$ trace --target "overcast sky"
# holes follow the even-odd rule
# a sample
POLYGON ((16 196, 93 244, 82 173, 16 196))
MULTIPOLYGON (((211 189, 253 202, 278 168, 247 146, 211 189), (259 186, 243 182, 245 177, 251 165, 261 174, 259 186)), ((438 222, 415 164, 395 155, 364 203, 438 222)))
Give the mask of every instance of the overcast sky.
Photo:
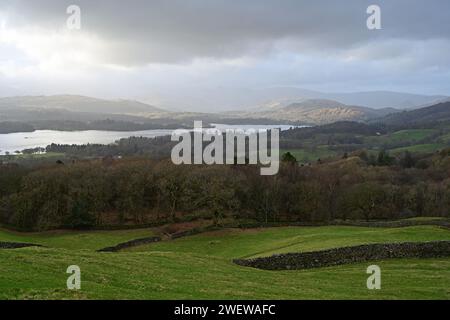
POLYGON ((348 0, 344 1, 258 0, 231 1, 227 0, 132 0, 128 1, 100 0, 1 0, 0 5, 0 96, 54 94, 79 94, 108 98, 133 98, 158 105, 177 104, 204 111, 207 106, 213 104, 221 108, 232 107, 217 102, 223 100, 230 104, 248 90, 282 86, 298 87, 329 92, 385 90, 417 93, 450 95, 450 0, 388 0, 384 1, 348 0), (368 30, 366 26, 367 7, 374 3, 381 7, 382 30, 368 30), (81 8, 81 30, 68 30, 66 8, 74 3, 81 8))

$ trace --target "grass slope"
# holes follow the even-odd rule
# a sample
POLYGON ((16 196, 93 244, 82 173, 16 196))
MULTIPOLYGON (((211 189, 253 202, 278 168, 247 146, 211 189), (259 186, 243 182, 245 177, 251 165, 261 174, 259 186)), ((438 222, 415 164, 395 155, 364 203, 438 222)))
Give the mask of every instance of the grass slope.
POLYGON ((56 248, 75 250, 95 250, 114 245, 134 239, 152 236, 154 234, 152 229, 119 230, 115 231, 88 231, 84 232, 68 231, 54 231, 38 233, 28 233, 14 232, 2 229, 0 229, 0 241, 11 242, 20 242, 41 244, 47 247, 56 248))
POLYGON ((398 148, 389 150, 392 154, 396 154, 401 153, 408 151, 412 153, 432 153, 440 150, 448 146, 441 144, 420 144, 418 145, 413 145, 411 146, 398 148))
POLYGON ((382 261, 376 262, 382 269, 382 291, 369 291, 366 287, 366 269, 369 264, 357 264, 318 269, 274 272, 241 267, 232 263, 231 258, 267 255, 278 252, 307 251, 354 244, 378 242, 450 240, 450 231, 439 227, 423 226, 393 229, 346 227, 335 227, 313 228, 294 227, 245 230, 225 230, 139 247, 121 253, 97 253, 92 250, 102 246, 115 244, 133 236, 142 236, 142 232, 152 232, 148 230, 53 234, 20 234, 0 231, 0 241, 30 241, 47 245, 51 248, 26 248, 14 250, 0 250, 0 298, 56 299, 61 298, 102 299, 178 299, 185 298, 212 299, 349 299, 362 298, 379 299, 383 298, 450 299, 450 258, 422 260, 411 259, 382 261), (79 265, 82 272, 82 291, 73 292, 65 289, 67 275, 64 270, 71 264, 79 265))

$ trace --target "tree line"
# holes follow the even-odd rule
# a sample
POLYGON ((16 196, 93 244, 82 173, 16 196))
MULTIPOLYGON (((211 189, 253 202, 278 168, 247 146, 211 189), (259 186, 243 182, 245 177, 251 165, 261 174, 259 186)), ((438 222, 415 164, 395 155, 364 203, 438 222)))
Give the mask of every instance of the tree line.
POLYGON ((347 154, 341 159, 320 162, 307 166, 299 166, 291 155, 284 155, 278 176, 261 176, 258 167, 246 165, 223 166, 187 165, 175 166, 168 160, 152 160, 142 157, 126 157, 122 159, 98 159, 29 167, 8 164, 0 166, 0 224, 24 230, 43 230, 61 228, 92 228, 106 226, 138 225, 195 219, 209 219, 219 225, 227 221, 253 221, 262 223, 283 222, 328 222, 340 219, 365 220, 394 219, 418 216, 450 216, 450 150, 445 150, 417 161, 410 155, 394 162, 384 153, 373 159, 363 152, 347 154))

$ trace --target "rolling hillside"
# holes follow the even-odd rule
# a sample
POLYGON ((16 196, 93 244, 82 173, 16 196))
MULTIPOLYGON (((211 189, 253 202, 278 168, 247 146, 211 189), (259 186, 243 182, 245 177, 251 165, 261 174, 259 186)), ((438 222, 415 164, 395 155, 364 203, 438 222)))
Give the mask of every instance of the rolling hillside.
POLYGON ((374 109, 363 107, 346 105, 337 101, 324 99, 310 99, 305 101, 296 103, 292 103, 286 106, 280 105, 275 105, 271 108, 258 112, 244 113, 240 116, 259 118, 282 121, 294 121, 312 125, 319 125, 331 123, 339 121, 365 121, 397 112, 397 110, 392 108, 374 109))
POLYGON ((166 111, 137 101, 127 100, 106 100, 82 96, 72 95, 57 95, 53 96, 34 96, 14 97, 0 98, 0 111, 7 109, 31 109, 38 110, 61 109, 65 111, 107 114, 120 114, 141 115, 145 115, 157 113, 165 113, 166 111))
POLYGON ((431 106, 410 111, 405 111, 393 114, 388 115, 380 119, 377 119, 377 122, 385 123, 385 124, 393 126, 398 126, 409 125, 407 126, 424 125, 442 122, 446 122, 450 121, 450 102, 444 102, 431 106))
POLYGON ((324 92, 289 86, 259 87, 255 88, 237 87, 222 87, 210 88, 207 90, 190 90, 187 92, 181 92, 173 91, 168 95, 163 93, 158 95, 154 98, 149 96, 150 101, 158 101, 158 105, 173 111, 182 111, 189 110, 197 112, 210 112, 212 106, 219 112, 233 111, 248 112, 276 105, 287 105, 291 103, 300 102, 310 99, 323 99, 339 101, 347 105, 365 106, 376 109, 390 107, 400 109, 408 109, 417 108, 427 105, 434 104, 444 99, 449 99, 444 95, 426 95, 387 91, 349 92, 324 92))
POLYGON ((232 263, 232 259, 239 257, 267 256, 275 253, 290 252, 303 252, 366 243, 447 240, 450 235, 448 230, 430 226, 418 226, 407 228, 314 227, 293 227, 243 230, 229 229, 139 247, 119 253, 98 253, 96 249, 146 234, 151 236, 156 230, 69 232, 56 231, 52 233, 28 234, 0 230, 0 241, 14 241, 31 242, 45 245, 45 247, 32 247, 12 250, 0 250, 2 269, 0 276, 0 299, 231 299, 434 299, 449 299, 449 259, 401 259, 376 261, 384 271, 383 280, 386 284, 382 290, 374 291, 366 290, 366 263, 353 264, 307 270, 279 271, 275 272, 242 267, 232 263), (72 291, 63 289, 67 279, 66 270, 70 262, 79 265, 82 271, 82 291, 72 291))

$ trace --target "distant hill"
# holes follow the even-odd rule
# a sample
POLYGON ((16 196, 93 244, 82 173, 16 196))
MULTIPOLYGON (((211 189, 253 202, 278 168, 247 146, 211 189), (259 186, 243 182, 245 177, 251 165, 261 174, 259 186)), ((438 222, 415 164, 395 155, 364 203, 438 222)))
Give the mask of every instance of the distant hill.
POLYGON ((165 113, 166 111, 137 101, 127 100, 107 100, 88 97, 75 95, 56 95, 54 96, 32 96, 14 97, 0 98, 0 111, 7 109, 36 109, 41 110, 56 109, 60 109, 73 112, 81 112, 103 114, 122 114, 146 116, 153 114, 165 113))
POLYGON ((51 130, 98 130, 133 131, 155 129, 173 129, 186 127, 182 120, 174 118, 170 112, 140 102, 128 100, 106 100, 82 96, 66 95, 56 96, 31 96, 0 98, 0 133, 23 132, 46 129, 51 130))
POLYGON ((187 92, 180 92, 174 91, 169 95, 162 93, 154 97, 148 96, 149 101, 158 101, 158 105, 166 107, 169 110, 179 111, 206 112, 224 112, 228 111, 233 112, 239 112, 262 111, 278 106, 286 106, 292 103, 297 103, 312 99, 318 99, 335 100, 347 105, 359 106, 363 106, 376 109, 383 108, 410 109, 438 103, 450 97, 442 95, 426 95, 387 91, 347 92, 325 92, 309 90, 297 87, 281 86, 274 87, 249 88, 233 87, 224 87, 210 88, 207 90, 194 90, 187 92))
POLYGON ((444 102, 431 106, 414 110, 401 112, 385 116, 385 117, 375 120, 374 121, 383 123, 387 125, 396 126, 417 126, 436 123, 445 122, 450 122, 450 102, 444 102))
POLYGON ((331 123, 339 121, 364 121, 385 116, 392 113, 398 112, 398 110, 392 108, 374 109, 357 106, 349 106, 337 101, 324 99, 310 99, 297 103, 293 103, 286 106, 280 105, 276 105, 270 108, 260 112, 245 113, 241 113, 241 116, 249 117, 262 118, 281 121, 301 122, 305 124, 315 125, 319 125, 331 123))
POLYGON ((340 93, 328 93, 323 96, 326 98, 336 100, 349 105, 358 105, 373 108, 381 108, 390 107, 398 109, 408 109, 420 107, 424 105, 437 103, 450 97, 448 97, 441 95, 436 95, 432 96, 398 92, 384 91, 372 91, 368 92, 340 93))

